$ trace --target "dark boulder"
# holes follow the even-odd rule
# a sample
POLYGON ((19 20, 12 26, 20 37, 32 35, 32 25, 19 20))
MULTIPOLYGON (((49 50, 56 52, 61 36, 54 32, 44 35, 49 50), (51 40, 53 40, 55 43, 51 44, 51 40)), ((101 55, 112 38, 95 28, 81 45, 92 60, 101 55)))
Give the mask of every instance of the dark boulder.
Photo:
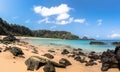
POLYGON ((90 66, 97 65, 96 61, 95 63, 94 60, 90 60, 84 65, 86 66, 90 66))
POLYGON ((21 48, 15 47, 6 47, 4 51, 4 52, 8 50, 9 51, 15 56, 22 57, 23 54, 24 56, 23 50, 22 52, 21 48))
POLYGON ((48 53, 47 53, 42 56, 44 56, 50 59, 53 59, 54 57, 54 56, 48 53))
POLYGON ((64 49, 61 54, 65 55, 63 54, 69 54, 70 52, 66 49, 64 49))
POLYGON ((8 43, 12 42, 19 41, 18 38, 17 40, 15 36, 10 34, 10 35, 7 36, 3 38, 3 43, 8 43))
POLYGON ((102 53, 101 58, 102 66, 101 70, 104 71, 106 71, 110 68, 112 68, 116 66, 117 67, 116 65, 118 64, 118 60, 116 58, 116 54, 115 56, 114 50, 107 50, 107 51, 102 53))
POLYGON ((79 61, 81 61, 81 57, 78 55, 77 54, 74 58, 74 60, 79 61))
POLYGON ((94 42, 96 41, 92 41, 88 44, 93 45, 106 45, 106 43, 102 42, 96 42, 98 41, 94 42))
POLYGON ((49 60, 46 65, 45 65, 43 69, 44 71, 45 72, 56 72, 55 68, 51 62, 49 60))
POLYGON ((112 45, 120 45, 120 42, 112 42, 112 45))
POLYGON ((45 59, 37 56, 33 56, 29 58, 25 61, 25 63, 27 66, 27 70, 35 71, 34 70, 34 69, 37 70, 42 66, 44 66, 48 61, 45 59))
POLYGON ((116 58, 118 62, 119 70, 120 68, 120 46, 116 46, 115 50, 114 54, 115 52, 116 58))
POLYGON ((48 50, 48 52, 54 53, 56 51, 52 50, 48 50))
POLYGON ((51 65, 55 67, 63 68, 67 67, 63 65, 55 62, 53 61, 48 60, 44 58, 36 56, 32 56, 26 60, 25 63, 27 67, 27 70, 32 70, 30 71, 38 70, 41 66, 48 65, 46 64, 50 62, 50 66, 51 65))
POLYGON ((62 65, 67 66, 71 65, 71 62, 64 58, 63 58, 59 60, 59 64, 64 64, 62 65))

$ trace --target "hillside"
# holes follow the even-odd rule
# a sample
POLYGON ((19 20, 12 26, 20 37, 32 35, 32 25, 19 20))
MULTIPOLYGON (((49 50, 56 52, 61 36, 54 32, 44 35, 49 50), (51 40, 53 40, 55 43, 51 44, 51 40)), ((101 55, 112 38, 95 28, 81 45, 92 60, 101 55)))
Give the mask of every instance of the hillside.
POLYGON ((53 38, 68 39, 81 39, 77 36, 72 34, 72 33, 64 31, 57 31, 43 30, 31 30, 28 28, 24 26, 21 26, 17 24, 10 24, 6 21, 1 18, 0 19, 0 35, 4 35, 13 34, 19 36, 31 36, 38 37, 49 38, 53 38))

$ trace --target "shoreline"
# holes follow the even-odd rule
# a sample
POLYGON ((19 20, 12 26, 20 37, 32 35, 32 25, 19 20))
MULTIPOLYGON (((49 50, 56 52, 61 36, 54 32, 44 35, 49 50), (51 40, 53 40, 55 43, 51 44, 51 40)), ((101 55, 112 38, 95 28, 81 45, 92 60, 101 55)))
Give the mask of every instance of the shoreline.
MULTIPOLYGON (((26 67, 25 62, 29 57, 34 56, 38 56, 54 61, 58 63, 61 58, 65 58, 70 61, 72 65, 68 66, 65 68, 57 68, 56 66, 55 70, 56 68, 56 72, 102 72, 101 69, 101 63, 99 63, 99 60, 95 61, 97 64, 98 65, 89 66, 85 66, 86 63, 82 63, 78 61, 77 61, 72 57, 68 57, 72 54, 68 54, 64 55, 60 53, 65 49, 66 49, 71 53, 73 49, 71 51, 71 47, 67 46, 69 47, 66 46, 56 45, 57 46, 51 45, 46 46, 42 45, 38 45, 30 43, 31 42, 24 41, 24 37, 22 38, 23 37, 19 38, 22 39, 20 42, 16 42, 11 44, 6 45, 1 43, 0 44, 0 48, 2 48, 2 52, 0 54, 0 65, 1 63, 0 70, 2 72, 44 72, 43 69, 43 67, 40 68, 40 69, 33 71, 31 71, 27 70, 27 65, 26 67), (24 54, 24 57, 26 58, 21 58, 13 56, 9 51, 3 52, 6 47, 6 46, 9 47, 9 46, 14 47, 14 46, 17 47, 21 48, 24 54), (46 57, 42 56, 46 53, 49 53, 54 56, 54 59, 50 59, 46 57), (54 51, 56 52, 48 52, 48 50, 54 51), (7 70, 6 67, 8 66, 9 66, 7 70), (33 52, 36 51, 37 51, 37 53, 33 52)), ((110 69, 106 72, 119 72, 119 71, 116 67, 115 69, 113 68, 110 69)), ((85 56, 81 56, 81 58, 85 57, 85 60, 88 61, 89 61, 89 58, 85 56)), ((74 51, 79 50, 81 49, 77 49, 75 50, 74 48, 74 51)))

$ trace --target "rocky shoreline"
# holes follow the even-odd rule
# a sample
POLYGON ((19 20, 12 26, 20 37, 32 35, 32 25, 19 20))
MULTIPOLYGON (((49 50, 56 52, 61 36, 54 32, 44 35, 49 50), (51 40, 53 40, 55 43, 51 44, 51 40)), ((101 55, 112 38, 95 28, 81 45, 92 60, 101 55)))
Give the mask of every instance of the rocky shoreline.
MULTIPOLYGON (((87 71, 96 72, 97 69, 97 72, 107 71, 110 72, 119 72, 119 67, 120 61, 119 63, 120 55, 120 48, 118 45, 115 50, 108 50, 102 53, 98 53, 94 51, 90 52, 84 52, 81 48, 75 49, 72 48, 68 46, 65 46, 65 48, 59 48, 59 46, 58 45, 53 48, 53 46, 48 46, 48 48, 43 48, 38 46, 34 46, 26 42, 20 40, 11 35, 7 36, 0 40, 1 41, 0 45, 1 43, 0 49, 1 55, 5 53, 8 53, 13 54, 9 57, 12 58, 13 58, 14 63, 13 66, 13 68, 16 63, 16 61, 14 61, 14 60, 19 59, 17 60, 22 59, 22 63, 21 61, 22 67, 20 68, 24 67, 24 68, 20 70, 20 72, 30 72, 28 71, 39 72, 74 72, 89 72, 87 71), (113 68, 116 68, 116 70, 111 69, 113 68), (75 69, 76 71, 73 70, 75 69), (56 48, 57 46, 58 48, 56 48)), ((12 70, 12 72, 16 72, 16 71, 12 70)), ((4 72, 8 72, 6 71, 1 71, 4 72)), ((18 66, 17 64, 16 67, 18 66)), ((62 45, 61 47, 63 47, 62 45)), ((18 69, 20 69, 19 67, 18 69)))

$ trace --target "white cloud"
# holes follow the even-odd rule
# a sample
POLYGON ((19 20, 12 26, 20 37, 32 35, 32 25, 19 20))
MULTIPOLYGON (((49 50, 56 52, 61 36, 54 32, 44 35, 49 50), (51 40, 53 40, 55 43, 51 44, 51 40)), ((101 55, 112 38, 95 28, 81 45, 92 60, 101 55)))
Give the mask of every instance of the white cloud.
POLYGON ((74 22, 83 23, 86 21, 84 18, 82 19, 75 19, 74 22))
POLYGON ((35 13, 36 13, 42 16, 43 17, 45 18, 40 20, 39 19, 38 23, 44 23, 42 22, 55 24, 63 25, 68 24, 73 22, 76 23, 84 23, 86 20, 82 18, 80 19, 75 19, 72 17, 71 16, 69 13, 72 8, 71 8, 66 4, 62 4, 58 6, 51 7, 47 8, 49 7, 39 6, 34 6, 34 9, 35 13))
POLYGON ((58 15, 56 19, 56 20, 60 20, 67 19, 71 16, 70 15, 66 13, 64 13, 59 15, 58 15))
POLYGON ((102 19, 98 19, 97 21, 97 25, 100 26, 102 25, 103 21, 102 19))
POLYGON ((111 38, 120 38, 120 33, 115 33, 111 35, 111 38))
POLYGON ((53 7, 48 8, 46 7, 40 6, 36 6, 34 7, 34 11, 39 14, 46 17, 46 16, 57 15, 69 12, 71 10, 70 6, 69 8, 67 4, 61 4, 61 5, 53 7))
POLYGON ((39 24, 44 22, 47 23, 51 23, 48 19, 47 17, 43 19, 38 21, 39 24))

